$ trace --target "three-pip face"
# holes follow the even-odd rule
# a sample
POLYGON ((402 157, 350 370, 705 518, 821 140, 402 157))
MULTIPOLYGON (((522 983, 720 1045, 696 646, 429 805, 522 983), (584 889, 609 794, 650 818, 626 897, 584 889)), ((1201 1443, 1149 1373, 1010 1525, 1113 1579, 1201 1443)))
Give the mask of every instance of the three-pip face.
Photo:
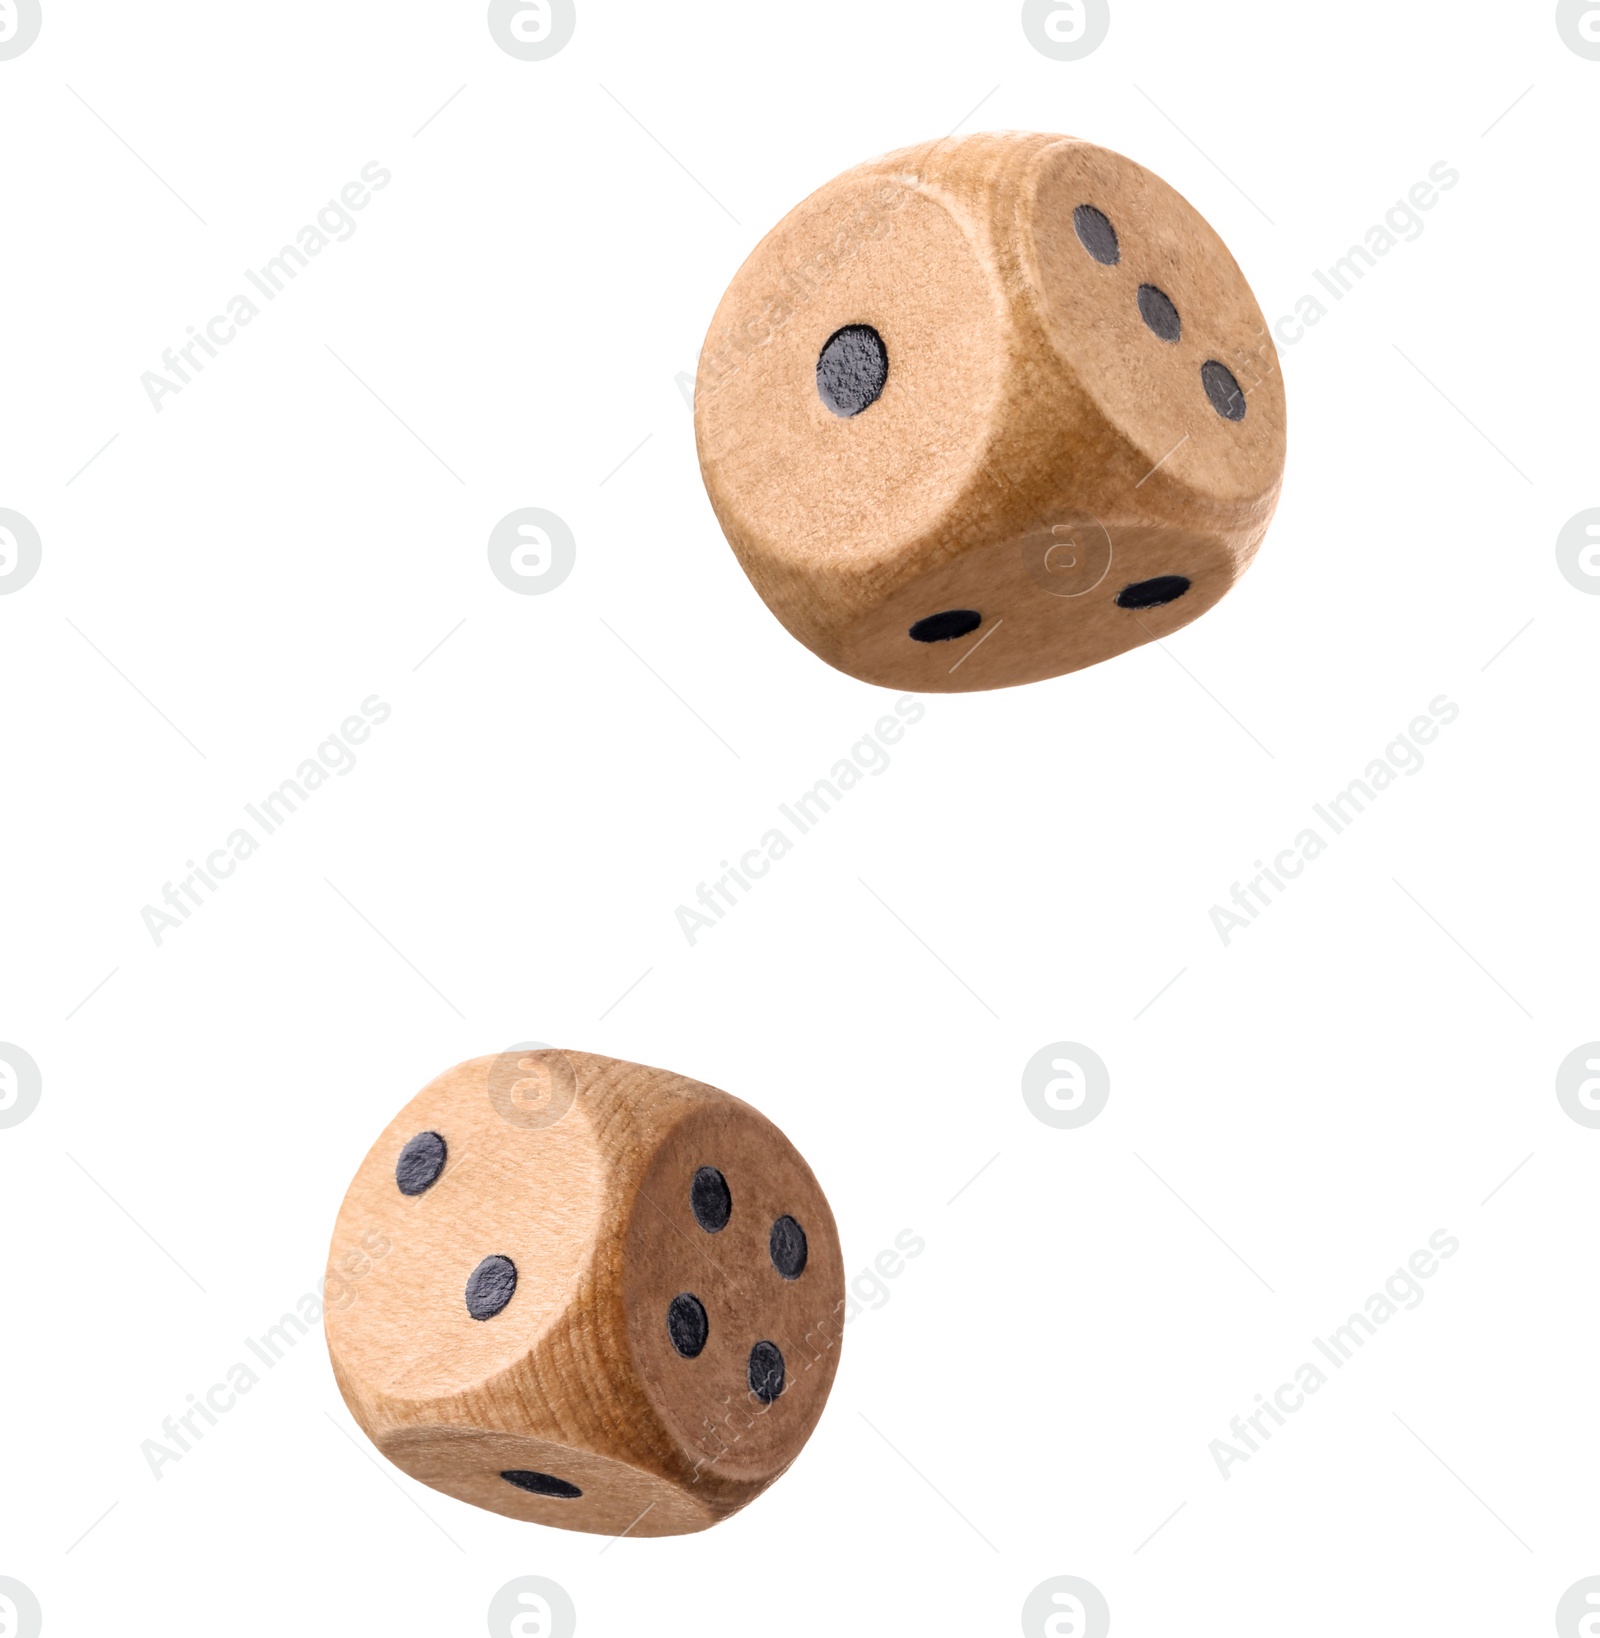
POLYGON ((660 1535, 702 1529, 745 1505, 792 1462, 820 1416, 836 1367, 844 1278, 832 1213, 806 1163, 773 1125, 740 1100, 668 1072, 547 1048, 472 1061, 442 1075, 397 1116, 369 1154, 344 1200, 330 1256, 329 1290, 349 1288, 354 1301, 329 1300, 326 1330, 337 1379, 353 1415, 388 1458, 433 1488, 512 1517, 604 1534, 660 1535), (351 1248, 382 1246, 355 1285, 347 1280, 351 1248))
POLYGON ((1221 240, 1179 194, 1133 161, 1071 138, 1005 133, 947 141, 889 155, 834 180, 784 219, 751 255, 722 300, 702 354, 695 417, 703 473, 718 519, 751 579, 786 627, 831 663, 867 681, 930 692, 991 688, 1069 672, 1167 634, 1216 603, 1249 563, 1276 506, 1285 458, 1285 404, 1275 353, 1250 289, 1221 240))

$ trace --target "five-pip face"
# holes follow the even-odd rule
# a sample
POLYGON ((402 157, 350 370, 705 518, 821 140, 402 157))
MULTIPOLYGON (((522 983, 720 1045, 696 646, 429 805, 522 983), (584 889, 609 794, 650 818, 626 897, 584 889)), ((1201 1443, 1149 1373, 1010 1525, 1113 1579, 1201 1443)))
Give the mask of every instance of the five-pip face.
POLYGON ((1131 160, 1069 138, 1009 134, 958 139, 894 154, 838 178, 791 213, 753 253, 722 300, 702 356, 695 415, 703 474, 719 521, 755 585, 788 628, 832 664, 873 683, 933 692, 991 688, 1069 672, 1169 633, 1216 602, 1249 563, 1276 506, 1285 452, 1283 384, 1259 308, 1225 245, 1179 194, 1131 160))

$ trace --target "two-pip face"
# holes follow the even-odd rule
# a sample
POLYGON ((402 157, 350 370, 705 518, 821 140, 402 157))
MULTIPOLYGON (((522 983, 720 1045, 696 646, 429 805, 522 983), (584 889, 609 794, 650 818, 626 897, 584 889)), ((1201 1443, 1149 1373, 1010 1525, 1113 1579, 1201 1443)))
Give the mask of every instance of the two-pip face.
POLYGON ((931 692, 991 688, 1072 671, 1171 632, 1215 603, 1248 564, 1276 506, 1285 452, 1283 383, 1260 310, 1225 245, 1179 194, 1133 161, 1070 138, 1009 134, 953 140, 887 156, 829 183, 769 233, 733 281, 711 326, 697 383, 696 422, 703 474, 720 523, 752 580, 786 627, 831 663, 870 682, 931 692))

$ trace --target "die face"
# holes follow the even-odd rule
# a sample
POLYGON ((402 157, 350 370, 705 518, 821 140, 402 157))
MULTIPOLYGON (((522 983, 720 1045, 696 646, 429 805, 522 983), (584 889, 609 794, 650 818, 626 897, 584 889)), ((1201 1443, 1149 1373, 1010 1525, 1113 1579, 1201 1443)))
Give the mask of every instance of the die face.
POLYGON ((780 1131, 749 1107, 732 1100, 685 1118, 654 1154, 624 1235, 624 1294, 629 1344, 636 1372, 651 1403, 681 1450, 692 1490, 713 1478, 768 1483, 795 1459, 820 1416, 836 1371, 845 1294, 843 1264, 831 1211, 810 1169, 780 1131))
POLYGON ((718 1522, 722 1514, 705 1504, 693 1489, 647 1472, 636 1465, 562 1443, 523 1435, 464 1427, 431 1427, 388 1431, 377 1440, 383 1455, 413 1478, 459 1500, 525 1522, 607 1536, 660 1536, 696 1532, 718 1522))
MULTIPOLYGON (((1031 185, 1030 229, 1021 243, 1047 336, 1091 399, 1100 419, 1195 502, 1250 509, 1275 504, 1286 455, 1284 386, 1267 325, 1246 280, 1221 238, 1181 194, 1138 163, 1089 143, 1063 142, 1044 152, 1031 185)), ((1122 511, 1113 492, 1093 497, 1097 510, 1122 511)))
POLYGON ((842 178, 792 211, 760 245, 725 295, 708 334, 696 390, 696 432, 703 474, 720 522, 744 567, 796 634, 808 642, 852 606, 848 586, 890 576, 903 552, 945 520, 980 467, 1003 386, 1004 302, 992 272, 959 217, 940 198, 890 176, 875 174, 842 178), (841 331, 870 331, 888 358, 881 390, 863 409, 845 415, 833 402, 825 353, 841 331), (795 605, 787 595, 804 583, 805 598, 795 605))
POLYGON ((350 1280, 342 1259, 378 1238, 390 1248, 352 1287, 356 1299, 347 1307, 330 1307, 326 1319, 328 1344, 342 1372, 370 1392, 401 1402, 422 1403, 473 1389, 525 1359, 576 1299, 605 1210, 607 1177, 582 1100, 562 1109, 560 1118, 543 1125, 537 1114, 538 1091, 569 1073, 560 1054, 537 1054, 509 1071, 500 1059, 477 1059, 439 1076, 390 1123, 359 1169, 339 1214, 330 1261, 330 1282, 350 1280), (507 1098, 514 1088, 535 1100, 524 1117, 507 1098))
POLYGON ((958 557, 938 564, 877 602, 820 651, 825 659, 866 682, 923 693, 963 692, 1020 685, 1089 667, 1178 630, 1215 605, 1234 585, 1242 567, 1230 542, 1200 531, 1169 525, 1123 524, 1063 507, 1045 512, 1056 520, 968 549, 958 557), (976 618, 960 636, 919 641, 908 635, 934 611, 964 610, 976 618), (1127 607, 1117 599, 1131 588, 1136 594, 1127 607))
MULTIPOLYGON (((1007 686, 1077 670, 1171 633, 1216 603, 1249 564, 1275 509, 1285 456, 1285 402, 1275 354, 1253 294, 1220 238, 1176 191, 1131 160, 1075 139, 1003 133, 894 153, 823 188, 774 230, 735 277, 712 325, 697 387, 696 418, 703 474, 720 522, 753 583, 786 627, 829 663, 869 683, 946 693, 1007 686), (882 343, 882 387, 874 399, 828 357, 840 337, 866 328, 882 343), (947 244, 902 231, 937 212, 947 244)), ((874 381, 874 354, 857 346, 845 361, 874 381)))

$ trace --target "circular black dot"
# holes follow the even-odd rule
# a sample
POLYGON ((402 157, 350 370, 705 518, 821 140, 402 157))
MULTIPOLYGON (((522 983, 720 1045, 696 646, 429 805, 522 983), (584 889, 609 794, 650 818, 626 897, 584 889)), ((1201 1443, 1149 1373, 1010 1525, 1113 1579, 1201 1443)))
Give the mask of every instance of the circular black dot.
POLYGON ((512 1260, 500 1254, 485 1258, 474 1270, 466 1284, 465 1299, 468 1312, 474 1320, 487 1321, 502 1312, 512 1299, 517 1285, 517 1270, 512 1260))
POLYGON ((1078 237, 1083 246, 1096 261, 1107 266, 1116 265, 1120 260, 1120 247, 1115 229, 1104 213, 1091 205, 1079 205, 1074 212, 1074 226, 1078 237))
POLYGON ((406 1143, 397 1161, 395 1175, 400 1192, 408 1196, 420 1195, 435 1183, 445 1167, 447 1156, 447 1144, 437 1132, 427 1131, 416 1135, 406 1143))
POLYGON ((1137 297, 1139 310, 1148 328, 1165 342, 1174 343, 1180 340, 1182 331, 1181 321, 1178 311, 1168 296, 1155 285, 1141 284, 1137 297))
POLYGON ((750 1391, 765 1404, 770 1404, 778 1398, 784 1390, 785 1370, 783 1357, 776 1345, 769 1341, 760 1341, 752 1348, 749 1358, 747 1377, 750 1391))
POLYGON ((1245 418, 1247 405, 1245 395, 1232 372, 1223 363, 1213 360, 1201 365, 1202 380, 1208 399, 1219 415, 1235 423, 1245 418))
POLYGON ((694 1175, 691 1186, 691 1206, 695 1219, 701 1228, 709 1233, 718 1233, 728 1224, 732 1206, 731 1195, 723 1174, 714 1167, 701 1167, 694 1175))
POLYGON ((807 1238, 802 1227, 792 1216, 784 1215, 774 1221, 769 1237, 769 1254, 774 1267, 785 1280, 797 1280, 805 1270, 808 1256, 807 1238))
POLYGON ((709 1320, 703 1304, 692 1293, 684 1292, 673 1298, 667 1313, 667 1325, 669 1336, 676 1351, 684 1358, 695 1358, 703 1351, 709 1336, 709 1320))
POLYGON ((832 413, 842 418, 857 416, 876 401, 884 390, 889 366, 887 350, 879 333, 869 325, 854 324, 838 329, 825 343, 818 358, 816 376, 819 395, 832 413))
POLYGON ((1143 609, 1156 607, 1173 602, 1190 590, 1191 582, 1186 576, 1166 575, 1126 586, 1117 594, 1116 605, 1125 609, 1143 609))
POLYGON ((977 629, 983 623, 981 614, 973 610, 953 609, 922 618, 911 626, 908 634, 913 640, 924 643, 932 643, 959 638, 977 629))
POLYGON ((582 1490, 569 1482, 545 1473, 528 1470, 511 1470, 501 1472, 501 1478, 520 1489, 536 1495, 566 1499, 575 1499, 582 1496, 582 1490))

